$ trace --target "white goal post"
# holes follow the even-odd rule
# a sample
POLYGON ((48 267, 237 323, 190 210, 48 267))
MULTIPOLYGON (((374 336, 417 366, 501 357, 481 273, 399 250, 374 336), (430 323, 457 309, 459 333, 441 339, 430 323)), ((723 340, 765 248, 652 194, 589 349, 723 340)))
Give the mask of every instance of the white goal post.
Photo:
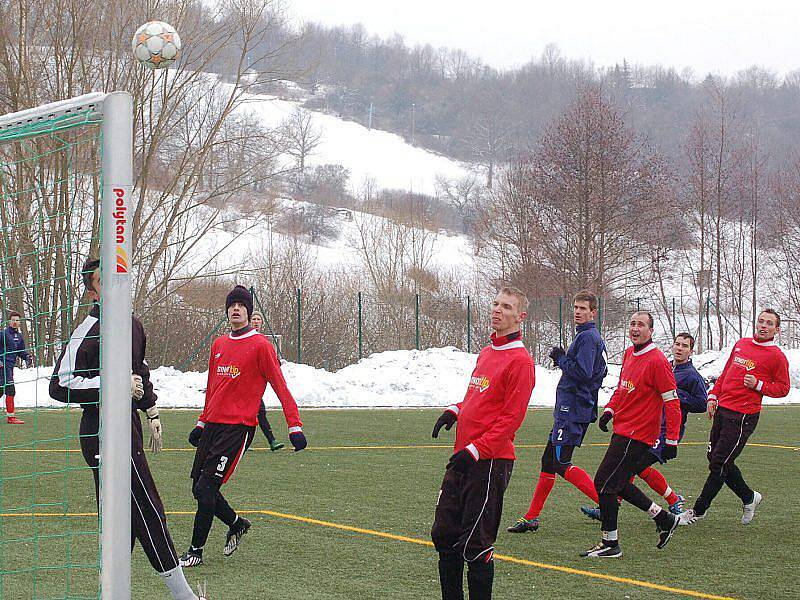
POLYGON ((38 125, 45 133, 48 122, 56 120, 65 126, 78 123, 89 116, 101 120, 102 133, 101 266, 102 305, 101 334, 100 443, 101 593, 104 599, 129 600, 131 596, 130 550, 131 530, 131 389, 130 376, 132 371, 131 328, 132 303, 130 273, 131 237, 130 216, 133 212, 131 205, 133 138, 133 97, 127 92, 87 94, 71 99, 48 104, 0 117, 0 144, 4 132, 22 128, 31 129, 31 137, 35 137, 38 125))

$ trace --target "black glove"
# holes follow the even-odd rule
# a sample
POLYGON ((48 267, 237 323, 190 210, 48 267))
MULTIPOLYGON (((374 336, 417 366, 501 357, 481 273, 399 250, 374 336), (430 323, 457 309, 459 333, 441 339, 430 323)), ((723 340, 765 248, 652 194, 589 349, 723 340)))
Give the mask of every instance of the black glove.
POLYGON ((307 440, 302 431, 297 431, 289 434, 289 438, 290 442, 294 448, 294 451, 297 452, 306 448, 307 446, 307 440))
POLYGON ((470 467, 476 463, 476 461, 471 453, 466 449, 462 449, 451 456, 445 469, 452 469, 457 472, 462 473, 466 472, 470 467))
POLYGON ((197 447, 203 433, 204 428, 200 426, 196 426, 190 433, 188 437, 188 440, 191 446, 197 447))
POLYGON ((433 429, 432 436, 434 439, 438 438, 439 432, 442 427, 449 431, 453 425, 457 420, 457 415, 450 410, 446 410, 437 420, 433 429))
POLYGON ((662 458, 666 461, 672 460, 677 457, 677 445, 666 444, 662 450, 662 458))
POLYGON ((558 347, 553 347, 549 353, 549 357, 553 360, 554 366, 558 367, 558 362, 560 358, 566 354, 565 350, 560 346, 558 347))
POLYGON ((608 432, 608 425, 609 421, 613 418, 613 413, 610 411, 605 411, 599 420, 598 424, 600 429, 605 432, 608 432))

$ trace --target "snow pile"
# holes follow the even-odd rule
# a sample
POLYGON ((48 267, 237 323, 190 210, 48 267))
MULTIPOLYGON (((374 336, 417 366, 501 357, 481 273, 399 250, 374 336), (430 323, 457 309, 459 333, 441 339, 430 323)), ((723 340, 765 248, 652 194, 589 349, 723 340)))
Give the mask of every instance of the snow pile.
MULTIPOLYGON (((463 352, 453 347, 417 351, 391 351, 375 354, 334 373, 300 364, 285 363, 282 368, 288 384, 300 407, 366 408, 371 407, 443 407, 461 400, 478 355, 463 352)), ((152 381, 162 407, 203 407, 207 373, 181 372, 171 367, 161 367, 152 371, 152 381)), ((51 368, 16 370, 17 405, 24 408, 34 406, 45 407, 61 405, 49 398, 48 387, 51 368)), ((536 366, 536 385, 529 405, 541 407, 553 406, 560 371, 536 366)), ((718 377, 730 353, 729 349, 725 351, 709 351, 694 357, 693 362, 705 378, 718 377)), ((783 399, 765 399, 765 404, 800 403, 800 350, 788 350, 787 354, 793 386, 788 397, 783 399)), ((611 364, 600 395, 601 404, 607 402, 617 384, 620 366, 611 364)), ((279 402, 269 387, 263 398, 268 407, 279 407, 279 402)))

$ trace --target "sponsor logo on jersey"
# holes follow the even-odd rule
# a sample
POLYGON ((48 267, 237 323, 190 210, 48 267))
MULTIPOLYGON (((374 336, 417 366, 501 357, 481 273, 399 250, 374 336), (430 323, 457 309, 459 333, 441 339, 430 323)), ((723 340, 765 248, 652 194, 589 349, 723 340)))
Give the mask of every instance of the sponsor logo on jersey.
POLYGON ((622 380, 619 385, 622 388, 626 389, 628 394, 635 390, 635 386, 632 380, 622 380))
POLYGON ((486 391, 490 385, 490 381, 488 377, 484 376, 472 376, 470 380, 469 387, 477 389, 481 393, 486 391))
POLYGON ((214 357, 216 358, 220 358, 221 354, 222 353, 216 353, 214 357))
POLYGON ((748 372, 756 368, 756 363, 751 359, 747 359, 743 357, 737 356, 734 359, 734 363, 745 368, 748 372))
POLYGON ((226 377, 232 379, 237 378, 241 373, 240 369, 235 365, 217 365, 217 375, 222 377, 226 377))

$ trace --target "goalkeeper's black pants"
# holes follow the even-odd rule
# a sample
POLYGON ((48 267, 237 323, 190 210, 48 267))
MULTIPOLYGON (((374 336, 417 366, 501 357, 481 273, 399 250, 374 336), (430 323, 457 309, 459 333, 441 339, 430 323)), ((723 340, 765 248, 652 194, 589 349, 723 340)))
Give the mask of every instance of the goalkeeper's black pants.
MULTIPOLYGON (((163 573, 178 567, 178 557, 167 526, 164 508, 150 470, 143 446, 141 422, 138 414, 133 412, 132 419, 131 480, 131 550, 138 540, 150 563, 157 572, 163 573)), ((84 409, 80 427, 80 439, 82 454, 94 477, 96 499, 99 503, 99 443, 98 434, 99 418, 95 407, 84 409)))

